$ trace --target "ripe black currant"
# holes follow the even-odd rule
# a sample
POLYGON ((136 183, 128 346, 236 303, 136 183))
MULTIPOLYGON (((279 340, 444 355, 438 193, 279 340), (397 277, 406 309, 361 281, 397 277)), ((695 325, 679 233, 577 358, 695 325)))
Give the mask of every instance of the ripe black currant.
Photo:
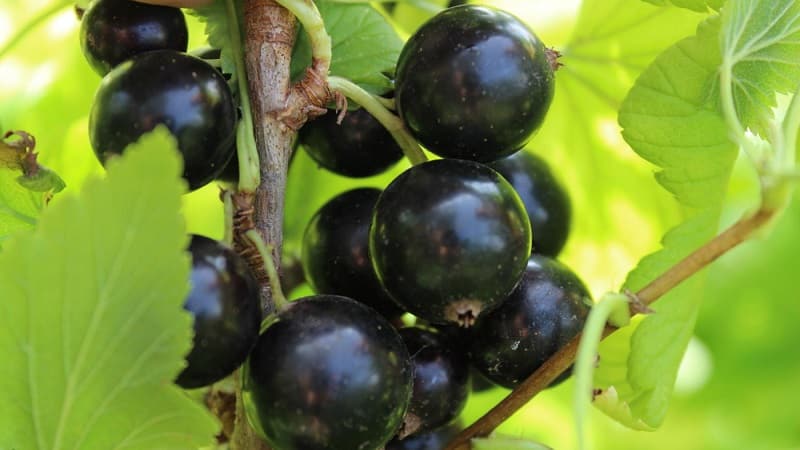
POLYGON ((435 331, 415 327, 401 329, 400 334, 404 341, 410 354, 414 371, 413 392, 410 403, 399 434, 400 438, 434 429, 445 425, 455 419, 464 408, 469 394, 469 367, 468 358, 451 348, 446 337, 435 331))
POLYGON ((479 318, 472 330, 470 354, 472 364, 493 382, 508 388, 514 388, 582 330, 591 306, 590 294, 579 278, 568 268, 554 259, 541 255, 533 255, 518 286, 500 306, 479 318))
POLYGON ((372 307, 389 319, 395 319, 402 315, 403 311, 384 291, 373 270, 368 247, 369 230, 373 209, 381 191, 373 188, 358 188, 338 195, 321 207, 309 221, 304 234, 302 249, 302 264, 307 280, 315 292, 322 294, 334 294, 349 297, 372 307))
POLYGON ((486 6, 464 5, 442 11, 420 27, 406 43, 399 57, 396 72, 396 98, 398 111, 411 132, 424 146, 437 155, 485 162, 495 160, 519 150, 541 125, 554 95, 554 74, 544 46, 535 34, 521 21, 509 13, 486 6))
POLYGON ((209 385, 226 377, 244 362, 257 339, 261 320, 260 289, 248 265, 238 254, 214 240, 193 234, 189 248, 192 257, 191 290, 183 306, 194 316, 194 330, 193 347, 186 359, 188 364, 176 379, 176 383, 185 388, 194 388, 209 385))
POLYGON ((518 193, 524 204, 534 231, 532 243, 533 252, 555 257, 559 254, 567 240, 570 231, 571 213, 571 205, 569 197, 565 189, 554 176, 546 162, 539 157, 529 152, 522 151, 488 164, 507 179, 518 193))
POLYGON ((458 433, 462 429, 462 425, 455 421, 449 425, 426 432, 410 436, 404 439, 395 438, 386 445, 385 450, 441 450, 445 449, 447 445, 458 433))
POLYGON ((356 110, 348 111, 341 124, 337 124, 337 112, 333 110, 305 124, 299 131, 298 140, 311 158, 321 166, 335 173, 350 177, 366 177, 381 173, 404 157, 402 151, 389 132, 370 114, 365 109, 361 108, 356 110))
POLYGON ((114 67, 137 54, 152 50, 169 49, 184 53, 187 49, 188 33, 184 16, 179 8, 147 4, 129 0, 96 0, 90 4, 83 14, 80 33, 80 39, 83 52, 91 67, 101 75, 105 75, 114 67))
POLYGON ((496 172, 485 165, 465 160, 443 159, 419 164, 402 173, 384 190, 377 202, 370 231, 370 251, 376 273, 387 291, 406 310, 432 323, 454 322, 469 327, 481 311, 492 307, 504 300, 520 279, 530 252, 531 230, 528 218, 520 199, 508 182, 496 172))
POLYGON ((248 360, 243 387, 246 407, 251 423, 262 433, 273 448, 284 450, 351 450, 356 449, 373 450, 384 447, 400 425, 411 395, 413 375, 408 353, 402 340, 391 324, 374 310, 351 299, 339 296, 317 295, 295 301, 268 322, 248 360))
POLYGON ((184 160, 184 178, 188 181, 190 189, 199 188, 215 178, 232 156, 237 116, 230 89, 221 74, 202 59, 169 50, 159 50, 143 53, 120 65, 104 77, 97 92, 90 114, 89 123, 90 142, 100 161, 104 163, 112 155, 120 154, 125 147, 161 123, 175 136, 184 160))

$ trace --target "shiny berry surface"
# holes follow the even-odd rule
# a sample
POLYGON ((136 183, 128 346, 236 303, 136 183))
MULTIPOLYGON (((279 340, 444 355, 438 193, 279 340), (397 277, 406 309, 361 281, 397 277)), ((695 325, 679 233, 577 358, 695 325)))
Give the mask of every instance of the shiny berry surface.
POLYGON ((400 437, 422 433, 445 425, 454 420, 462 411, 466 403, 470 389, 468 359, 450 346, 447 338, 432 330, 415 327, 401 329, 400 334, 408 348, 414 370, 413 392, 400 437))
POLYGON ((590 294, 580 279, 568 268, 554 259, 540 255, 532 255, 524 275, 514 292, 496 309, 480 317, 472 330, 470 356, 472 364, 493 382, 508 388, 514 388, 581 331, 590 310, 591 300, 590 294))
POLYGON ((254 427, 262 433, 273 448, 284 450, 343 450, 383 448, 397 430, 407 409, 412 387, 412 367, 403 341, 390 323, 371 308, 345 297, 319 295, 296 300, 271 320, 259 337, 247 363, 243 389, 248 416, 254 427))
POLYGON ((432 323, 454 322, 469 327, 481 312, 498 304, 510 293, 522 275, 530 252, 531 232, 529 221, 521 201, 508 182, 496 172, 485 165, 465 160, 441 159, 416 165, 400 175, 387 187, 378 199, 370 231, 370 252, 375 270, 384 287, 398 304, 411 313, 432 323))
POLYGON ((373 209, 381 191, 373 188, 358 188, 341 194, 330 200, 317 211, 308 223, 304 234, 301 259, 306 278, 316 293, 324 294, 336 294, 352 298, 375 309, 389 319, 397 318, 404 312, 388 295, 383 289, 374 271, 369 257, 368 238, 373 209))
POLYGON ((193 347, 187 357, 187 367, 179 374, 176 383, 185 388, 194 388, 209 385, 226 377, 245 361, 258 336, 261 318, 260 289, 248 265, 238 254, 216 241, 203 236, 193 235, 189 247, 192 259, 191 289, 183 307, 194 316, 194 330, 193 347))
POLYGON ((447 446, 463 427, 456 422, 449 425, 432 430, 407 437, 404 439, 395 438, 388 443, 384 450, 444 450, 447 446))
POLYGON ((509 13, 488 6, 464 5, 442 11, 420 27, 406 43, 399 57, 396 72, 396 100, 399 113, 413 135, 428 149, 439 156, 487 162, 509 155, 522 147, 542 125, 554 94, 554 74, 543 44, 525 24, 509 13))
POLYGON ((99 160, 104 163, 111 157, 120 153, 143 134, 160 125, 165 125, 177 140, 178 147, 184 159, 184 178, 188 181, 190 189, 197 189, 217 177, 233 154, 233 145, 237 116, 230 89, 218 71, 201 59, 169 50, 146 52, 120 65, 104 77, 96 94, 89 118, 89 134, 91 144, 99 160))
POLYGON ((167 49, 183 52, 187 51, 188 37, 187 25, 182 11, 178 8, 140 3, 132 0, 98 0, 91 3, 84 13, 81 22, 80 39, 83 52, 91 67, 101 76, 106 74, 114 67, 133 56, 147 51, 167 49))
POLYGON ((335 173, 350 177, 366 177, 381 173, 399 161, 403 156, 402 151, 389 132, 371 115, 364 108, 348 111, 341 124, 337 124, 337 112, 329 109, 327 113, 305 124, 299 131, 298 140, 310 157, 321 166, 335 173))
POLYGON ((532 251, 552 257, 556 257, 565 245, 570 232, 572 211, 570 199, 564 187, 555 177, 546 162, 539 157, 529 152, 522 151, 488 164, 509 181, 521 198, 528 214, 533 232, 532 251))

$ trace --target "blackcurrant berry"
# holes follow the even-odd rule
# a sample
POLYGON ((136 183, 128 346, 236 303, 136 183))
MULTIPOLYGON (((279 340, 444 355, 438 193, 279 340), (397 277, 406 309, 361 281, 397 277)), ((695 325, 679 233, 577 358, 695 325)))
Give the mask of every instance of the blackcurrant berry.
POLYGON ((249 358, 244 379, 245 406, 252 424, 262 433, 273 448, 284 450, 351 450, 355 449, 374 450, 383 447, 397 430, 407 409, 412 387, 412 370, 408 353, 402 340, 390 323, 371 308, 346 297, 319 295, 294 301, 267 324, 249 358))
POLYGON ((147 4, 129 0, 95 0, 84 12, 81 24, 80 39, 83 52, 91 67, 101 75, 105 75, 114 67, 137 54, 152 50, 169 49, 184 53, 187 49, 188 33, 184 16, 179 8, 147 4))
POLYGON ((469 327, 481 311, 491 308, 506 298, 520 279, 530 252, 531 230, 528 218, 520 199, 508 182, 496 172, 485 165, 465 160, 443 159, 419 164, 402 173, 384 190, 377 202, 370 231, 370 252, 375 270, 385 289, 406 310, 432 323, 454 322, 469 327))
POLYGON ((401 329, 400 334, 408 349, 414 370, 413 393, 399 436, 401 438, 438 428, 454 420, 464 408, 469 394, 469 367, 468 358, 451 348, 446 338, 435 331, 415 327, 401 329))
POLYGON ((337 124, 337 112, 333 110, 305 124, 299 131, 298 140, 311 158, 321 166, 335 173, 350 177, 366 177, 381 173, 404 157, 402 151, 389 132, 370 114, 365 109, 361 108, 356 110, 348 111, 341 124, 337 124))
POLYGON ((395 438, 386 445, 385 450, 443 450, 459 432, 462 428, 461 424, 454 422, 449 425, 418 434, 413 435, 403 439, 395 438))
POLYGON ((532 255, 524 275, 513 293, 497 308, 480 317, 473 328, 470 353, 472 364, 493 382, 508 388, 513 388, 528 377, 548 359, 582 330, 591 307, 590 294, 582 282, 569 268, 555 260, 542 255, 532 255))
POLYGON ((532 243, 533 252, 555 257, 559 254, 567 240, 570 231, 571 213, 571 205, 569 197, 565 189, 554 176, 546 162, 539 157, 529 152, 521 151, 507 157, 487 164, 508 180, 520 196, 524 204, 534 231, 532 243))
POLYGON ((391 320, 403 315, 403 310, 393 301, 383 289, 374 272, 369 255, 368 244, 369 230, 373 209, 381 191, 373 188, 358 188, 338 195, 321 207, 309 221, 304 234, 301 259, 307 280, 315 292, 322 294, 335 294, 349 297, 372 307, 391 320))
POLYGON ((509 13, 486 6, 464 5, 442 11, 420 27, 406 43, 399 57, 396 72, 396 98, 398 111, 411 132, 424 146, 437 155, 485 162, 495 160, 519 150, 542 124, 554 94, 554 74, 544 46, 535 34, 521 21, 509 13))
POLYGON ((257 339, 261 320, 260 293, 259 286, 248 265, 238 254, 214 240, 193 234, 189 248, 192 257, 191 290, 183 307, 192 314, 194 319, 194 330, 193 347, 186 359, 188 364, 176 379, 176 383, 185 388, 194 388, 209 385, 226 377, 244 362, 257 339))
POLYGON ((104 77, 97 92, 89 117, 89 133, 92 146, 100 161, 105 163, 109 157, 119 154, 131 143, 160 124, 165 125, 175 137, 184 160, 184 178, 188 181, 190 189, 199 188, 215 178, 232 156, 237 116, 230 89, 218 71, 201 59, 169 50, 160 50, 143 53, 120 65, 104 77))

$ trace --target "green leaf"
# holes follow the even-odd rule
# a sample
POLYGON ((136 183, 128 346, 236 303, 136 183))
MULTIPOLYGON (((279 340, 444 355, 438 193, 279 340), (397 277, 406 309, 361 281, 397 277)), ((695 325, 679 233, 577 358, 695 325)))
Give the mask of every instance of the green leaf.
POLYGON ((684 8, 694 11, 701 12, 708 12, 710 8, 718 12, 725 0, 643 0, 658 6, 663 6, 672 5, 677 7, 684 8))
POLYGON ((37 193, 25 188, 18 183, 19 172, 13 170, 0 167, 0 246, 11 235, 19 230, 30 229, 34 227, 44 205, 44 197, 41 193, 37 193))
MULTIPOLYGON (((687 219, 664 237, 662 250, 643 259, 626 281, 625 288, 634 292, 716 234, 724 194, 737 153, 736 148, 728 138, 728 131, 713 95, 717 85, 717 68, 721 60, 718 45, 719 21, 711 20, 700 25, 696 36, 684 39, 663 53, 639 78, 623 104, 619 116, 624 138, 640 156, 663 168, 655 177, 686 207, 687 219)), ((601 360, 595 381, 605 392, 612 388, 618 405, 606 398, 595 404, 612 416, 635 428, 656 428, 663 422, 682 356, 692 334, 700 302, 699 277, 694 277, 669 293, 652 307, 657 312, 644 319, 632 334, 619 333, 606 340, 601 347, 601 360), (626 357, 612 354, 619 351, 630 352, 626 357), (617 363, 623 359, 627 362, 621 366, 617 363)))
POLYGON ((800 82, 800 3, 795 0, 730 0, 722 12, 722 70, 732 69, 733 96, 736 112, 745 128, 749 128, 767 138, 768 123, 773 117, 772 109, 776 104, 776 94, 793 92, 800 82))
MULTIPOLYGON (((191 14, 197 17, 199 21, 204 22, 208 44, 212 47, 220 50, 221 69, 223 73, 230 74, 234 77, 238 75, 235 65, 234 56, 232 49, 233 45, 230 41, 231 37, 231 31, 228 20, 226 4, 228 0, 212 1, 207 5, 194 9, 186 10, 191 14)), ((232 78, 229 84, 234 88, 236 87, 235 78, 232 78)), ((235 2, 241 18, 240 2, 235 2)), ((239 23, 243 23, 240 19, 239 23)))
MULTIPOLYGON (((345 4, 321 0, 316 3, 332 41, 332 59, 329 74, 349 79, 372 93, 382 94, 391 90, 393 85, 391 79, 403 42, 381 13, 368 4, 345 4)), ((292 59, 291 72, 293 78, 298 78, 311 62, 310 45, 307 34, 300 30, 292 59)))
POLYGON ((180 178, 181 166, 174 139, 163 127, 127 149, 124 156, 109 163, 107 179, 89 179, 78 197, 68 193, 44 212, 35 231, 20 234, 9 240, 0 256, 0 352, 5 360, 0 369, 0 449, 139 449, 144 448, 187 449, 211 444, 218 427, 212 416, 171 382, 182 368, 191 340, 191 317, 181 307, 188 290, 189 260, 185 250, 187 239, 179 209, 185 184, 180 178))
POLYGON ((493 436, 488 438, 477 438, 471 440, 471 448, 474 450, 553 450, 549 447, 537 442, 515 438, 497 436, 493 436))

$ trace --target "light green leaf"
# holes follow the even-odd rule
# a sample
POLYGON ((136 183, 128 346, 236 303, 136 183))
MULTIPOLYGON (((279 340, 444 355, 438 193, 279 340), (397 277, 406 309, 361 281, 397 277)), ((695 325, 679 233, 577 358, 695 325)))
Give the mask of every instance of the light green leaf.
MULTIPOLYGON (((205 28, 208 44, 215 49, 220 49, 220 57, 221 69, 223 73, 230 74, 234 77, 238 75, 236 70, 232 45, 230 41, 231 32, 227 17, 226 0, 212 1, 207 5, 194 9, 186 10, 191 14, 197 17, 201 22, 205 23, 205 28)), ((236 85, 233 77, 229 83, 234 89, 236 85)), ((237 7, 241 6, 241 2, 233 2, 237 7)), ((240 18, 241 18, 241 11, 239 7, 240 18)), ((240 20, 239 23, 244 23, 240 20)))
POLYGON ((44 205, 44 198, 42 194, 34 192, 18 184, 17 179, 19 175, 18 171, 0 167, 0 247, 4 241, 16 231, 33 228, 44 205))
POLYGON ((598 296, 609 289, 609 280, 622 280, 630 269, 676 219, 679 210, 674 200, 653 181, 651 165, 637 157, 622 140, 617 123, 617 110, 639 74, 664 50, 677 40, 694 33, 697 24, 704 16, 679 8, 658 8, 638 0, 611 2, 604 0, 585 0, 573 33, 564 47, 547 41, 544 32, 541 37, 547 45, 556 45, 563 55, 560 60, 565 65, 556 72, 556 93, 544 124, 527 149, 543 157, 554 169, 568 191, 572 201, 575 218, 567 245, 560 257, 579 273, 598 296))
POLYGON ((776 93, 789 93, 795 91, 800 81, 800 4, 796 0, 730 0, 722 12, 722 70, 732 70, 733 95, 736 112, 744 127, 748 127, 767 138, 768 121, 774 117, 771 110, 776 104, 776 93))
POLYGON ((544 444, 522 439, 497 436, 492 436, 488 438, 477 438, 471 440, 471 448, 474 450, 553 450, 544 444))
POLYGON ((178 211, 186 184, 180 178, 181 168, 175 142, 163 128, 128 148, 124 156, 109 163, 106 180, 89 179, 78 197, 68 193, 44 212, 35 231, 10 238, 0 256, 0 351, 5 361, 0 367, 0 449, 187 449, 211 444, 218 427, 213 418, 171 382, 182 368, 191 340, 191 317, 181 307, 188 290, 189 261, 185 249, 188 240, 178 211))
MULTIPOLYGON (((329 74, 349 79, 372 93, 381 94, 390 91, 393 85, 391 77, 403 43, 395 31, 381 14, 368 4, 345 4, 320 0, 316 4, 325 23, 326 29, 332 40, 332 59, 329 74)), ((310 45, 307 34, 300 30, 292 59, 292 78, 298 78, 311 61, 310 45)))
MULTIPOLYGON (((664 169, 655 176, 686 208, 687 219, 664 237, 662 250, 643 259, 635 270, 630 273, 625 288, 634 292, 716 234, 723 197, 737 152, 728 137, 728 130, 714 100, 720 54, 718 50, 718 20, 710 20, 700 25, 696 36, 682 40, 662 54, 639 78, 621 108, 619 118, 624 137, 639 155, 664 169)), ((594 382, 605 391, 613 387, 618 405, 606 398, 595 404, 609 414, 636 428, 657 428, 664 419, 681 359, 693 331, 699 305, 698 277, 694 277, 669 293, 652 307, 657 312, 645 318, 632 334, 620 333, 613 335, 601 345, 601 361, 594 382), (613 352, 631 352, 624 358, 613 352), (630 412, 630 417, 620 416, 620 411, 630 412)))
POLYGON ((658 6, 663 6, 672 5, 677 7, 684 8, 694 11, 701 12, 707 12, 711 9, 718 11, 726 0, 643 0, 658 6))

